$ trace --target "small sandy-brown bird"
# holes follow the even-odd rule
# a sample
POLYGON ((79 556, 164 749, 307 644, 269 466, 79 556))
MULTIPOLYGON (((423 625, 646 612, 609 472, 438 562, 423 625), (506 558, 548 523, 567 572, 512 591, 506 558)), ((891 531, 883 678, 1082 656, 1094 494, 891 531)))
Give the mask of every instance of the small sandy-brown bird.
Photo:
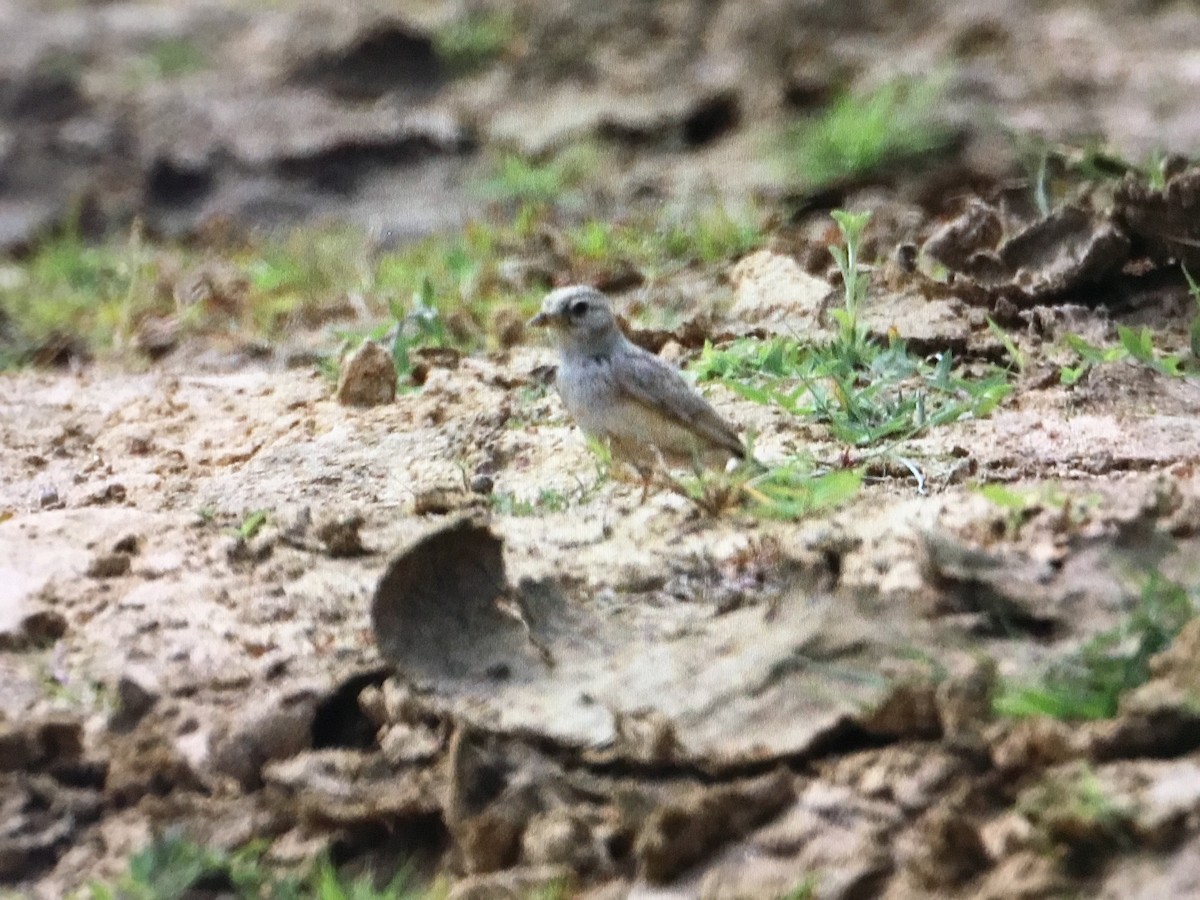
POLYGON ((541 310, 528 324, 550 328, 561 354, 555 385, 568 411, 585 434, 609 445, 615 457, 629 461, 647 481, 656 464, 689 465, 724 465, 730 458, 745 459, 746 450, 735 430, 693 388, 676 368, 629 341, 620 331, 609 299, 593 287, 577 285, 556 289, 545 297, 541 310))

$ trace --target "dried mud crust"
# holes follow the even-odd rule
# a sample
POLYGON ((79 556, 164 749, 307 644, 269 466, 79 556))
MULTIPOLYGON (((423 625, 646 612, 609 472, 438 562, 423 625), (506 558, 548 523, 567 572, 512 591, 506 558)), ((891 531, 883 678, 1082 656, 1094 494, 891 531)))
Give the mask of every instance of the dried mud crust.
MULTIPOLYGON (((1093 824, 1040 820, 1026 794, 1047 779, 1076 785, 1078 764, 1121 791, 1120 838, 1164 859, 1163 879, 1184 877, 1199 802, 1156 799, 1192 765, 1197 724, 1185 699, 1190 676, 1166 661, 1139 703, 1116 721, 1072 730, 991 720, 989 700, 997 678, 1016 675, 1118 622, 1132 602, 1128 574, 1152 566, 1184 579, 1200 519, 1196 385, 1117 363, 1072 391, 1031 376, 994 416, 939 428, 913 445, 930 477, 924 497, 902 473, 867 486, 855 506, 826 518, 791 525, 699 516, 679 498, 661 493, 640 507, 637 485, 596 481, 595 463, 555 399, 533 377, 547 353, 523 350, 429 369, 423 388, 371 409, 338 405, 329 382, 302 373, 9 375, 1 381, 0 562, 9 608, 0 732, 11 813, 2 839, 8 878, 44 897, 117 869, 157 824, 183 821, 201 838, 232 842, 265 835, 283 863, 337 838, 380 861, 400 848, 459 876, 462 895, 569 874, 581 889, 666 883, 690 896, 761 896, 785 892, 817 872, 818 896, 1035 896, 1127 878, 1093 824), (990 480, 1061 486, 1013 518, 957 480, 964 456, 990 480), (496 493, 532 498, 549 489, 576 500, 564 511, 527 518, 492 514, 470 483, 485 470, 496 493), (435 534, 449 542, 407 579, 386 580, 435 534), (390 850, 361 842, 380 823, 401 836, 390 850), (410 585, 458 586, 409 606, 410 585), (1146 753, 1169 760, 1143 776, 1146 753)), ((783 414, 710 390, 723 414, 758 428, 764 457, 794 444, 798 425, 783 414)), ((809 425, 804 438, 818 458, 838 459, 842 448, 809 425)))
MULTIPOLYGON (((630 151, 630 159, 609 173, 628 197, 659 190, 671 197, 713 183, 739 198, 778 191, 778 171, 762 152, 763 140, 781 123, 834 97, 847 83, 880 84, 900 73, 957 72, 944 110, 957 126, 992 119, 1005 128, 1063 141, 1101 134, 1132 160, 1166 147, 1195 147, 1194 77, 1176 62, 1190 52, 1197 12, 1180 4, 1133 12, 1126 4, 1013 4, 996 14, 954 4, 691 1, 652 7, 630 0, 598 7, 583 3, 521 3, 514 8, 519 35, 472 77, 459 77, 437 52, 439 34, 471 12, 514 14, 513 4, 421 4, 411 8, 305 0, 265 9, 196 1, 171 5, 70 6, 48 12, 33 4, 9 3, 0 13, 0 160, 5 164, 6 190, 0 201, 0 248, 23 247, 87 203, 88 221, 123 226, 136 215, 158 233, 195 234, 236 224, 271 227, 334 215, 391 237, 427 233, 460 223, 480 206, 462 177, 475 171, 478 153, 514 148, 537 155, 577 140, 614 141, 630 151)), ((988 177, 1003 175, 1013 155, 970 135, 961 162, 988 177)), ((1178 251, 1175 231, 1159 236, 1178 251)))

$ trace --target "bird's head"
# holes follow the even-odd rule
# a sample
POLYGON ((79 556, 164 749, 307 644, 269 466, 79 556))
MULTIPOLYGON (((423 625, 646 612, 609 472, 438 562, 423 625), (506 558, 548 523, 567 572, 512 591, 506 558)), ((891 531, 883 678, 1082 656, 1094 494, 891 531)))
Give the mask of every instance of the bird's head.
POLYGON ((576 285, 556 289, 545 297, 540 312, 529 320, 529 326, 549 328, 560 348, 588 354, 604 354, 622 339, 610 301, 599 291, 589 286, 576 285))

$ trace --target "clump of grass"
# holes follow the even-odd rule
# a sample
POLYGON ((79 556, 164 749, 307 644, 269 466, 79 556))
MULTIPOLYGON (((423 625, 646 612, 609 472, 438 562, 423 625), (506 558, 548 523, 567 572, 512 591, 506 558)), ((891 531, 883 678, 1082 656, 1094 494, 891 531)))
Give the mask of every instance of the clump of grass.
POLYGON ((489 503, 493 511, 498 514, 516 517, 532 517, 565 511, 570 505, 570 499, 568 495, 556 489, 547 488, 539 491, 536 497, 532 500, 519 497, 511 492, 497 492, 489 496, 489 503))
POLYGON ((434 48, 439 57, 451 72, 458 75, 464 75, 480 70, 496 60, 507 50, 516 33, 514 18, 510 12, 495 10, 470 13, 445 25, 434 35, 434 48))
POLYGON ((132 62, 129 72, 129 78, 136 83, 147 83, 174 79, 210 68, 211 62, 208 52, 195 41, 186 37, 173 37, 159 40, 132 62))
POLYGON ((1087 765, 1079 764, 1060 772, 1054 772, 1023 792, 1017 799, 1016 810, 1032 824, 1044 852, 1066 851, 1066 864, 1084 863, 1088 854, 1129 844, 1132 810, 1108 794, 1094 772, 1087 765))
POLYGON ((837 439, 856 447, 870 447, 884 441, 905 441, 932 427, 942 426, 968 415, 982 418, 996 408, 1012 390, 1007 371, 994 367, 978 379, 956 374, 954 356, 947 350, 931 362, 911 355, 902 339, 891 338, 886 346, 870 340, 858 317, 869 286, 868 275, 859 266, 859 246, 867 218, 838 212, 834 214, 846 243, 830 248, 844 281, 843 307, 832 313, 838 327, 834 340, 824 345, 806 345, 789 338, 741 339, 720 350, 708 345, 692 368, 701 380, 719 380, 740 395, 755 402, 778 406, 794 415, 808 417, 826 424, 837 439))
POLYGON ((352 294, 362 296, 374 287, 375 272, 368 239, 358 231, 341 226, 311 229, 296 229, 282 238, 264 241, 237 255, 251 285, 248 307, 252 330, 271 338, 294 326, 319 324, 345 306, 345 298, 352 294))
POLYGON ((479 190, 484 197, 499 203, 546 205, 557 205, 588 182, 601 164, 601 153, 595 145, 579 142, 544 160, 532 160, 518 153, 506 152, 494 161, 488 174, 480 183, 479 190))
POLYGON ((113 883, 93 883, 79 895, 87 900, 182 900, 195 894, 216 892, 240 900, 299 900, 304 897, 325 900, 443 900, 448 895, 445 886, 437 884, 427 888, 412 887, 412 874, 403 867, 384 887, 376 887, 372 875, 349 878, 342 876, 327 858, 321 858, 299 873, 278 872, 270 868, 264 860, 266 844, 254 843, 235 851, 214 850, 200 845, 173 829, 130 858, 127 872, 113 883))
POLYGON ((754 214, 747 210, 734 214, 723 204, 717 203, 688 215, 681 221, 667 225, 663 237, 663 246, 667 255, 676 260, 716 263, 742 256, 761 245, 764 236, 761 225, 754 214))
POLYGON ((620 222, 589 220, 566 232, 567 241, 574 254, 587 261, 612 265, 624 263, 655 275, 663 274, 673 267, 695 263, 710 264, 733 259, 754 249, 762 243, 764 236, 761 224, 752 210, 741 210, 735 213, 720 203, 687 212, 685 216, 658 221, 642 219, 620 222))
MULTIPOLYGON (((446 346, 467 352, 501 344, 497 323, 519 322, 536 311, 546 286, 534 277, 522 284, 504 275, 504 262, 538 253, 546 231, 557 231, 570 258, 565 265, 587 272, 619 263, 636 266, 652 275, 695 263, 710 264, 736 256, 761 241, 761 229, 753 217, 715 207, 682 221, 653 215, 616 223, 595 219, 567 227, 559 226, 552 207, 523 202, 513 220, 476 220, 457 233, 434 236, 382 252, 359 230, 336 226, 304 228, 228 247, 214 264, 229 276, 235 290, 213 303, 187 303, 177 287, 211 262, 182 247, 146 245, 136 228, 129 239, 89 245, 73 230, 44 242, 26 259, 0 265, 0 366, 7 367, 126 349, 147 319, 165 318, 183 334, 233 332, 245 339, 275 340, 293 330, 333 326, 336 341, 354 343, 366 337, 382 339, 397 326, 397 367, 406 372, 408 351, 419 346, 446 346)), ((323 365, 332 372, 336 359, 331 356, 323 365)))
POLYGON ((1006 683, 993 702, 997 715, 1019 718, 1040 715, 1066 720, 1087 720, 1111 718, 1117 714, 1121 696, 1149 680, 1149 658, 1165 649, 1187 622, 1195 616, 1195 607, 1188 589, 1155 573, 1147 577, 1142 586, 1138 602, 1121 624, 1092 638, 1075 652, 1051 665, 1036 681, 1006 683))
POLYGON ((938 118, 937 111, 944 89, 944 79, 931 79, 924 81, 895 81, 866 94, 843 94, 818 116, 792 125, 784 134, 781 151, 785 165, 795 181, 806 189, 864 176, 896 162, 930 153, 945 145, 950 140, 950 129, 938 118))
POLYGON ((797 520, 844 506, 856 496, 862 486, 862 474, 854 470, 844 469, 818 474, 808 467, 793 463, 771 467, 765 472, 749 480, 745 487, 749 511, 758 517, 785 520, 797 520))
POLYGON ((89 351, 126 341, 136 320, 145 313, 170 311, 174 304, 156 288, 160 265, 154 254, 144 246, 137 228, 127 240, 88 245, 74 229, 43 242, 25 262, 9 265, 0 274, 0 320, 8 334, 0 336, 0 368, 22 365, 52 353, 55 346, 79 344, 89 351))

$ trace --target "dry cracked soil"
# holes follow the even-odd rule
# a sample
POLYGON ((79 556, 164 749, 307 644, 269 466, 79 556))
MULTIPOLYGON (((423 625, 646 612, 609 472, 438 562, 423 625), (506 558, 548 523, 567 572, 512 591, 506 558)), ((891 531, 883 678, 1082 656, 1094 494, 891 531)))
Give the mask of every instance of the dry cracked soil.
POLYGON ((132 855, 172 827, 213 848, 263 841, 265 863, 287 869, 327 852, 349 872, 413 866, 457 898, 524 897, 553 882, 562 896, 663 898, 1200 897, 1200 625, 1190 607, 1200 585, 1200 389, 1191 342, 1196 308, 1178 263, 1195 257, 1198 169, 1170 159, 1159 183, 1135 176, 1046 212, 1011 200, 1031 193, 980 119, 1058 139, 1101 133, 1128 156, 1196 146, 1199 14, 1191 4, 854 4, 813 2, 549 4, 519 3, 523 30, 500 62, 466 79, 440 69, 428 36, 462 9, 415 3, 413 10, 201 3, 0 7, 0 244, 26 248, 81 190, 104 218, 133 208, 158 232, 202 238, 213 217, 276 225, 327 215, 357 222, 391 243, 480 214, 462 179, 479 152, 503 144, 534 154, 574 136, 600 137, 624 147, 607 203, 683 194, 696 184, 778 205, 775 231, 742 258, 612 287, 622 310, 683 298, 674 329, 631 325, 636 338, 687 364, 711 341, 831 340, 841 289, 825 253, 831 205, 870 209, 871 283, 860 321, 878 345, 901 340, 923 359, 951 352, 967 373, 1003 371, 1009 390, 992 409, 926 427, 883 451, 843 440, 822 419, 761 402, 719 378, 701 386, 720 412, 754 434, 756 455, 768 465, 805 453, 821 472, 858 471, 863 483, 842 505, 779 521, 731 501, 718 510, 608 475, 544 381, 554 353, 530 337, 502 351, 428 354, 418 384, 375 406, 343 405, 326 375, 262 352, 189 349, 136 367, 110 360, 0 375, 0 884, 20 897, 55 898, 122 875, 132 855), (962 131, 947 160, 837 186, 833 198, 780 190, 774 170, 749 161, 765 127, 853 78, 866 82, 951 59, 956 73, 945 111, 962 131), (202 34, 219 60, 246 60, 236 79, 221 65, 178 81, 130 85, 121 53, 170 36, 202 34), (1078 693, 1116 679, 1122 689, 1104 714, 1014 714, 1004 698, 1074 667, 1078 693), (1148 328, 1153 347, 1088 362, 1077 347, 1120 347, 1148 328))

